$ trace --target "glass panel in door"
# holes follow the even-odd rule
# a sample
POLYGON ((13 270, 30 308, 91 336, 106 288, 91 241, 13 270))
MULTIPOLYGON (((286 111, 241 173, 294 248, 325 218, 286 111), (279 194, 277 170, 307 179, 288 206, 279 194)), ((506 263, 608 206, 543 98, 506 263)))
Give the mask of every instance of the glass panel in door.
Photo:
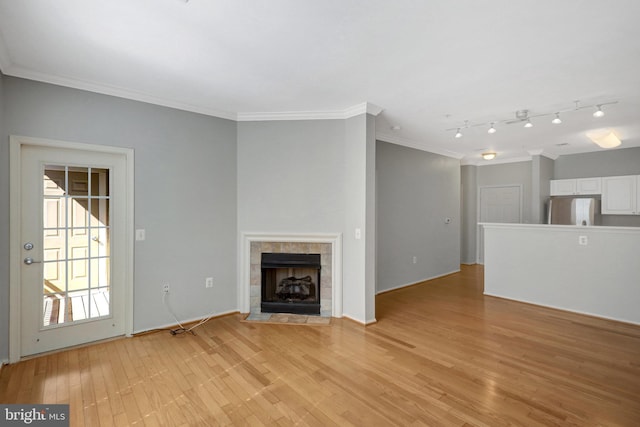
POLYGON ((60 165, 45 165, 43 178, 43 283, 42 327, 51 327, 111 316, 110 279, 110 219, 109 169, 60 165))

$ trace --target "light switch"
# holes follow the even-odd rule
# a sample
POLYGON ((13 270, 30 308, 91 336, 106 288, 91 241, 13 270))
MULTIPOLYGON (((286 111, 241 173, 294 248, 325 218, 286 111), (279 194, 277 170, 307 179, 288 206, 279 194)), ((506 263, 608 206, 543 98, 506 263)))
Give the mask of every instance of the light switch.
POLYGON ((579 235, 579 245, 588 245, 588 240, 587 236, 585 236, 581 235, 580 237, 579 235))
POLYGON ((355 231, 355 239, 361 239, 361 230, 360 228, 356 228, 355 231))
POLYGON ((143 229, 136 229, 135 233, 135 237, 136 241, 144 241, 146 236, 145 235, 145 230, 143 229))

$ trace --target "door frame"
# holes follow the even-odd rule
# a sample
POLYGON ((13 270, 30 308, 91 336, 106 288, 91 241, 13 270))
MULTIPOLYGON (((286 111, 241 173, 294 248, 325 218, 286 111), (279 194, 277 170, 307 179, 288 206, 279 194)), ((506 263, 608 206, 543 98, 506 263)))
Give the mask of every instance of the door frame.
MULTIPOLYGON (((504 188, 519 187, 519 203, 520 207, 519 222, 522 223, 523 219, 524 197, 522 184, 500 184, 496 185, 486 185, 478 186, 477 196, 476 215, 476 263, 484 266, 484 256, 481 264, 480 253, 482 226, 480 225, 481 209, 481 197, 482 189, 497 188, 504 188)), ((484 239, 482 239, 482 243, 484 243, 484 239)))
POLYGON ((124 328, 126 336, 131 336, 133 332, 133 292, 134 248, 134 149, 108 146, 11 135, 9 148, 10 166, 10 191, 9 198, 10 202, 9 271, 9 363, 15 363, 21 359, 21 230, 22 213, 21 208, 21 165, 22 147, 27 145, 61 149, 73 149, 86 151, 120 155, 124 156, 126 164, 125 173, 126 193, 124 197, 125 203, 126 219, 123 234, 125 238, 125 261, 124 306, 124 328))

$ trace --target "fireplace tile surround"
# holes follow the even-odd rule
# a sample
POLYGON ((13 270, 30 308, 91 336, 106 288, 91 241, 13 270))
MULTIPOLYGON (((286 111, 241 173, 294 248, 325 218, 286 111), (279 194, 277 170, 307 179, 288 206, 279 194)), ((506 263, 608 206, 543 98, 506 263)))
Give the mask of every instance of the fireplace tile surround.
POLYGON ((332 298, 331 291, 331 245, 327 243, 278 242, 252 242, 250 248, 251 255, 250 258, 251 269, 250 280, 250 294, 251 298, 250 305, 250 313, 261 313, 261 253, 289 253, 320 254, 321 258, 320 283, 320 299, 321 311, 320 315, 324 317, 331 317, 332 298))
POLYGON ((241 239, 241 267, 240 288, 238 293, 241 312, 248 312, 253 315, 261 313, 261 253, 315 253, 321 255, 320 302, 320 317, 342 317, 341 254, 341 234, 286 234, 258 233, 243 233, 241 239))

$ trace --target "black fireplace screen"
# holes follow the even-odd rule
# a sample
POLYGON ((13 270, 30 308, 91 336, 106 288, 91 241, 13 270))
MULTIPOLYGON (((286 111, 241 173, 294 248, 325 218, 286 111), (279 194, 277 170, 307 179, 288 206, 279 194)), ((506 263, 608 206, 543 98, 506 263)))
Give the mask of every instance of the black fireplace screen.
POLYGON ((261 261, 262 282, 261 287, 262 293, 261 312, 279 313, 320 314, 320 273, 321 267, 320 254, 280 253, 263 253, 261 261))

